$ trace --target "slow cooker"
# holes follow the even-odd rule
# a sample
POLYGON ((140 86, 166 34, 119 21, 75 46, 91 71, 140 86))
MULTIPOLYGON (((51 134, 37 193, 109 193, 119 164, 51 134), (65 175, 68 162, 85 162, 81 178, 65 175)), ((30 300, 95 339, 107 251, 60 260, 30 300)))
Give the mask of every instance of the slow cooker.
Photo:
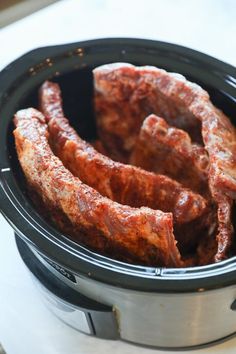
POLYGON ((41 291, 47 304, 54 313, 65 322, 84 333, 107 339, 121 339, 142 345, 178 349, 214 343, 219 340, 227 338, 236 333, 236 257, 209 266, 176 269, 140 266, 123 263, 98 254, 74 242, 58 231, 45 221, 33 206, 26 192, 24 177, 17 159, 12 132, 14 128, 12 121, 13 115, 18 109, 37 105, 37 89, 44 80, 51 78, 59 83, 62 89, 66 115, 82 137, 88 140, 96 138, 96 128, 92 103, 93 97, 93 84, 92 69, 98 65, 114 62, 127 62, 137 65, 154 65, 172 72, 181 73, 190 80, 199 84, 208 91, 214 104, 221 109, 235 122, 236 110, 236 68, 206 55, 177 45, 154 41, 135 39, 116 39, 95 40, 36 49, 21 57, 6 67, 0 74, 0 207, 2 213, 14 229, 19 252, 41 291))

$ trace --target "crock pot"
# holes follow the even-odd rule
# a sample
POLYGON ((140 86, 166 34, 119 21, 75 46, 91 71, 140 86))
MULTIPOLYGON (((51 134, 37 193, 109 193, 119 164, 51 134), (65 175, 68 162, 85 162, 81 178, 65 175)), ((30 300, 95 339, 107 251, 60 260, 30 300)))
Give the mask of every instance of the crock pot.
POLYGON ((93 93, 92 69, 98 65, 114 62, 127 62, 138 65, 154 65, 172 72, 178 72, 200 85, 208 91, 214 104, 224 111, 235 124, 236 108, 236 69, 229 65, 206 55, 177 45, 154 41, 135 39, 117 39, 102 39, 36 49, 21 57, 6 67, 0 74, 0 205, 2 213, 15 230, 17 243, 20 254, 43 294, 46 302, 53 312, 65 322, 84 333, 110 339, 121 339, 143 345, 176 349, 209 344, 233 335, 236 331, 236 257, 208 266, 175 269, 138 266, 124 263, 100 255, 74 242, 48 224, 36 211, 26 193, 25 182, 17 159, 12 132, 13 128, 12 117, 18 109, 37 105, 37 89, 44 80, 52 78, 61 84, 66 115, 82 137, 88 140, 96 137, 96 129, 92 105, 93 93))

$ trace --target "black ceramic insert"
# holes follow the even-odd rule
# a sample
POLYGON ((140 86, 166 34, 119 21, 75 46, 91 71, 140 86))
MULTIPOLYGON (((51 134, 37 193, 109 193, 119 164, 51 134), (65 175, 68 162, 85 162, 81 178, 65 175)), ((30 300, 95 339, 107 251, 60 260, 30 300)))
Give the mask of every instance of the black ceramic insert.
POLYGON ((37 90, 41 83, 47 79, 51 79, 58 82, 62 89, 66 114, 81 136, 89 140, 96 138, 96 130, 92 106, 93 88, 92 69, 98 65, 114 62, 127 62, 139 65, 154 65, 169 71, 181 73, 191 80, 199 84, 208 91, 213 102, 227 114, 235 125, 236 109, 236 69, 229 65, 201 53, 176 45, 155 41, 136 39, 120 39, 104 39, 36 49, 23 56, 12 63, 0 73, 0 153, 0 206, 3 214, 15 229, 16 233, 47 258, 71 271, 72 273, 81 275, 120 287, 146 291, 171 292, 195 291, 220 287, 235 283, 236 275, 236 256, 217 264, 201 267, 177 269, 153 268, 126 264, 95 253, 77 244, 56 230, 45 221, 33 207, 25 192, 24 181, 16 155, 12 133, 13 128, 12 119, 14 112, 21 108, 32 106, 37 106, 37 90))

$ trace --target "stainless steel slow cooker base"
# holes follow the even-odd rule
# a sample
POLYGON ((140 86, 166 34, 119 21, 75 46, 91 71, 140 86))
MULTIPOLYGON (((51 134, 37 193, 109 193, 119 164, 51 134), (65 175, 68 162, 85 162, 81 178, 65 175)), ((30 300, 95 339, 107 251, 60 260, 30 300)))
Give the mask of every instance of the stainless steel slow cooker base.
POLYGON ((81 278, 60 266, 47 260, 30 247, 17 236, 16 241, 19 252, 25 264, 30 271, 36 284, 39 289, 48 308, 59 318, 67 324, 83 333, 107 339, 120 339, 137 344, 150 347, 180 350, 181 349, 193 349, 217 344, 235 336, 235 311, 229 306, 225 309, 226 297, 230 299, 229 304, 233 303, 234 298, 231 294, 236 294, 236 287, 231 287, 199 294, 180 294, 176 298, 176 294, 157 294, 126 292, 119 289, 113 289, 103 284, 100 289, 96 282, 89 283, 86 279, 81 278), (220 333, 228 333, 232 329, 231 334, 219 338, 220 333), (205 326, 198 328, 198 324, 205 321, 205 326), (209 316, 215 317, 215 321, 209 321, 209 316), (231 321, 231 329, 227 326, 231 321))

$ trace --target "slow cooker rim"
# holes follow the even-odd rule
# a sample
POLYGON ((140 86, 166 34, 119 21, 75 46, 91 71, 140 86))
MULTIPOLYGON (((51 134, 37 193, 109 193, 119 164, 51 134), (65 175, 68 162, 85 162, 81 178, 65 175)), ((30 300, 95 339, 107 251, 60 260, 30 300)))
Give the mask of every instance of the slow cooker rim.
MULTIPOLYGON (((17 233, 33 246, 38 252, 71 270, 75 272, 79 272, 85 276, 117 286, 134 289, 153 291, 200 291, 212 289, 223 286, 235 284, 236 274, 236 256, 217 264, 199 267, 174 269, 137 266, 124 263, 94 253, 68 239, 51 227, 50 232, 45 228, 46 224, 34 211, 30 210, 27 200, 18 186, 15 182, 7 151, 4 144, 7 125, 4 130, 0 128, 0 151, 4 152, 3 157, 0 162, 1 170, 0 179, 1 185, 0 192, 2 213, 11 224, 17 233), (52 231, 54 236, 54 240, 44 237, 52 231), (33 226, 30 237, 25 235, 29 230, 29 225, 33 226), (18 200, 24 201, 24 207, 18 200), (68 250, 72 254, 68 258, 68 250), (27 221, 22 224, 23 219, 27 221), (59 235, 63 237, 61 241, 59 235), (54 242, 57 237, 57 243, 54 242), (71 248, 75 254, 72 253, 71 248)), ((0 104, 4 104, 4 94, 14 80, 22 74, 34 64, 50 56, 59 56, 77 48, 89 48, 93 49, 117 45, 120 49, 124 46, 162 50, 178 54, 202 62, 206 65, 210 65, 227 75, 234 75, 235 67, 207 55, 185 47, 169 43, 144 39, 120 38, 109 38, 107 39, 99 39, 34 49, 17 59, 6 67, 0 74, 0 104)), ((0 126, 4 125, 1 119, 0 126)))

